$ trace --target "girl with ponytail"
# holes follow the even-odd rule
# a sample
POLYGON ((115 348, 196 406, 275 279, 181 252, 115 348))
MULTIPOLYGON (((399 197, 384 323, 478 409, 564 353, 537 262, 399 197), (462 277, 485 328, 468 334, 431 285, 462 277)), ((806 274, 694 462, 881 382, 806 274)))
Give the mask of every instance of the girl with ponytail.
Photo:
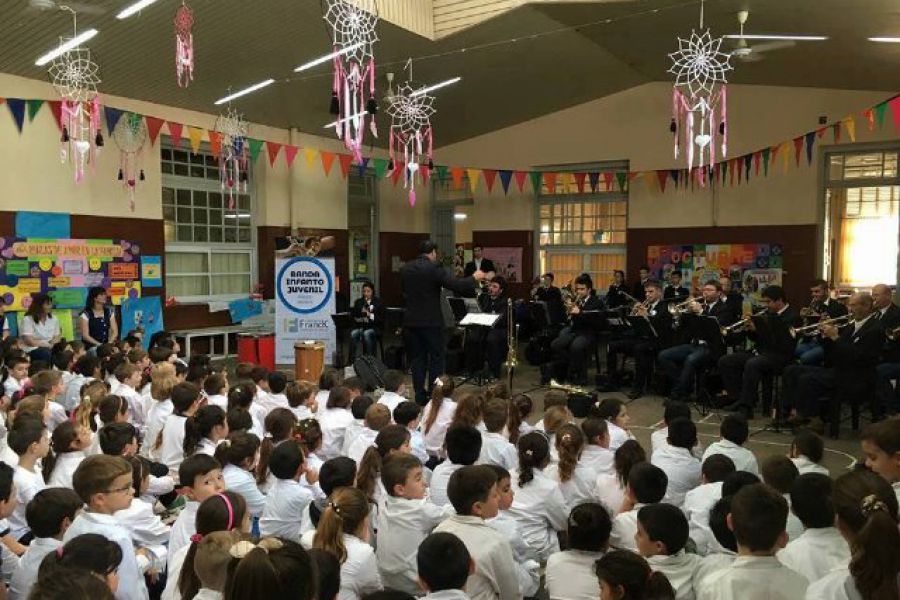
POLYGON ((231 600, 256 600, 260 598, 281 598, 293 600, 314 600, 316 593, 316 573, 311 556, 297 543, 279 538, 268 537, 260 540, 255 544, 248 541, 242 541, 233 545, 230 550, 232 561, 227 570, 227 578, 225 586, 225 597, 231 600))
POLYGON ((380 474, 383 462, 390 456, 396 453, 410 454, 411 450, 410 445, 411 436, 409 430, 399 425, 388 425, 376 435, 374 446, 368 448, 359 464, 356 487, 364 492, 366 497, 376 501, 385 497, 385 493, 380 480, 380 474))
POLYGON ((264 493, 274 484, 275 480, 269 470, 269 460, 275 447, 285 441, 292 438, 297 423, 293 412, 287 408, 280 407, 272 410, 265 418, 266 435, 262 440, 260 448, 260 457, 256 469, 256 483, 264 493))
POLYGON ((565 424, 558 429, 555 441, 556 448, 559 458, 558 464, 553 464, 548 467, 546 472, 549 477, 558 483, 570 511, 580 504, 594 501, 597 474, 591 469, 580 461, 585 447, 585 437, 580 428, 572 424, 565 424))
MULTIPOLYGON (((369 542, 369 503, 365 494, 359 489, 346 487, 336 489, 330 497, 320 518, 318 526, 312 538, 312 547, 326 551, 334 555, 341 564, 340 580, 341 584, 339 597, 343 600, 356 600, 369 593, 381 590, 382 586, 374 552, 369 542)), ((305 534, 304 539, 308 539, 309 535, 305 534)))
POLYGON ((864 470, 856 470, 843 475, 835 481, 832 498, 835 510, 837 527, 850 546, 851 558, 848 568, 837 569, 809 586, 806 599, 827 599, 898 600, 900 596, 900 583, 897 578, 900 571, 900 532, 898 528, 898 501, 890 485, 886 480, 872 472, 864 470))
POLYGON ((510 403, 509 420, 507 424, 507 429, 509 433, 509 441, 515 445, 520 437, 525 434, 533 431, 533 427, 526 420, 533 410, 533 403, 530 397, 526 394, 517 394, 511 399, 510 403))
POLYGON ((444 443, 447 430, 454 417, 457 405, 452 398, 455 387, 454 379, 447 375, 442 375, 436 379, 431 394, 431 398, 423 411, 420 429, 424 438, 426 450, 429 456, 428 466, 432 467, 446 458, 444 443))
POLYGON ((508 512, 516 521, 523 539, 539 561, 545 561, 552 553, 560 551, 557 533, 566 529, 569 511, 558 483, 543 472, 550 463, 549 445, 546 437, 538 432, 532 432, 521 437, 518 444, 519 474, 513 503, 508 512))
POLYGON ((92 435, 90 429, 70 421, 66 421, 58 426, 51 435, 51 451, 43 460, 43 475, 49 487, 57 487, 72 488, 72 476, 78 466, 86 456, 86 452, 91 446, 92 435))
POLYGON ((637 554, 626 550, 615 550, 606 554, 595 563, 595 572, 600 582, 600 600, 675 600, 675 593, 667 578, 661 572, 652 571, 646 560, 637 554))
POLYGON ((483 422, 483 411, 485 403, 485 398, 480 394, 470 393, 460 395, 453 418, 448 428, 458 425, 463 425, 473 427, 483 433, 487 430, 483 422))
POLYGON ((84 383, 80 389, 80 402, 75 409, 74 415, 74 420, 83 427, 88 427, 92 432, 97 432, 101 425, 98 415, 99 404, 102 399, 109 394, 109 389, 105 382, 99 380, 95 380, 84 383))
POLYGON ((226 489, 240 493, 247 502, 248 511, 252 517, 259 517, 265 508, 266 500, 265 495, 261 493, 256 484, 253 474, 258 459, 260 443, 258 438, 253 433, 232 433, 217 446, 214 457, 222 466, 222 473, 226 489))
POLYGON ((213 456, 219 442, 228 437, 229 429, 225 412, 221 407, 214 405, 206 405, 198 409, 194 415, 187 418, 184 427, 185 431, 183 444, 184 456, 188 457, 195 453, 202 453, 213 456))
MULTIPOLYGON (((50 553, 43 559, 38 571, 38 582, 59 578, 70 569, 89 572, 106 583, 112 593, 117 591, 119 580, 117 571, 123 558, 121 549, 117 543, 111 541, 102 535, 89 533, 77 536, 69 540, 65 545, 50 553)), ((31 597, 41 597, 32 593, 31 597)))

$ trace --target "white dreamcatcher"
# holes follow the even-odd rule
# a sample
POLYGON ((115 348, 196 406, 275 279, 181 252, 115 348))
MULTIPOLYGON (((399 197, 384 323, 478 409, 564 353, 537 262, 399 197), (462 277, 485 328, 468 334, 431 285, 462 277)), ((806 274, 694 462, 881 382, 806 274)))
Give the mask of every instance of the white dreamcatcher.
POLYGON ((194 57, 192 30, 194 23, 194 12, 182 1, 182 6, 177 9, 174 20, 176 48, 176 53, 175 57, 177 82, 180 87, 188 87, 189 83, 193 81, 194 57))
POLYGON ((406 63, 410 78, 399 87, 397 93, 391 96, 387 110, 388 114, 391 118, 389 149, 391 164, 390 168, 396 168, 396 153, 402 147, 404 170, 404 186, 409 188, 409 201, 411 206, 415 206, 415 174, 420 169, 419 161, 423 153, 428 159, 428 169, 433 168, 432 158, 433 146, 433 131, 430 119, 437 112, 433 105, 435 97, 424 92, 424 88, 414 88, 412 80, 412 60, 406 63))
MULTIPOLYGON (((701 0, 700 25, 700 35, 693 29, 689 39, 678 38, 679 50, 669 55, 673 66, 668 70, 677 76, 673 89, 673 111, 670 129, 674 137, 674 155, 678 158, 682 143, 686 149, 688 169, 694 169, 696 154, 698 167, 716 163, 717 134, 719 138, 722 157, 727 154, 727 85, 726 74, 733 69, 729 54, 721 51, 723 37, 713 38, 708 28, 704 28, 704 6, 701 0)), ((701 184, 706 182, 706 169, 699 169, 701 184)))
MULTIPOLYGON (((62 98, 60 116, 62 131, 60 153, 61 162, 71 159, 74 163, 76 184, 83 181, 86 163, 93 164, 98 150, 104 143, 100 127, 100 105, 97 87, 100 83, 99 66, 92 60, 90 51, 87 47, 78 46, 63 53, 52 61, 48 70, 53 85, 62 98)), ((62 5, 61 9, 71 13, 73 21, 73 38, 60 38, 60 45, 77 37, 77 14, 70 8, 62 5)))
POLYGON ((142 116, 134 113, 127 113, 124 118, 119 120, 112 135, 114 141, 119 149, 120 155, 120 167, 118 173, 118 179, 124 187, 129 198, 131 212, 135 211, 135 192, 137 181, 145 181, 145 174, 140 165, 141 152, 148 135, 147 129, 142 116))
POLYGON ((336 132, 358 161, 362 160, 361 152, 367 120, 373 137, 378 137, 374 116, 377 112, 377 103, 375 97, 375 63, 373 48, 378 39, 376 28, 378 21, 377 7, 374 0, 325 0, 324 18, 332 30, 334 57, 333 87, 330 111, 338 117, 335 124, 336 132))
POLYGON ((218 160, 219 164, 220 182, 223 193, 227 193, 229 198, 229 209, 234 209, 235 204, 234 199, 235 192, 240 193, 246 193, 249 179, 248 172, 248 149, 247 144, 248 126, 242 115, 229 106, 225 113, 221 114, 217 119, 214 130, 221 136, 218 160))

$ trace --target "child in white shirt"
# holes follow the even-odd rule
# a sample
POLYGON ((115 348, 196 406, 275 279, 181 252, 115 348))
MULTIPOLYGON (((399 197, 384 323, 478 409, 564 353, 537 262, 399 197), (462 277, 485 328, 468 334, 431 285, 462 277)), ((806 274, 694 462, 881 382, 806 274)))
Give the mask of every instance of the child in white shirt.
POLYGON ((199 387, 191 383, 182 383, 175 386, 172 391, 173 412, 166 420, 162 430, 162 441, 160 449, 160 462, 164 463, 171 472, 177 471, 185 456, 184 447, 186 421, 196 413, 200 406, 201 399, 199 387))
POLYGON ((385 372, 383 379, 385 392, 378 399, 378 403, 387 406, 392 415, 395 408, 402 402, 406 400, 405 396, 407 392, 406 385, 404 381, 405 375, 399 371, 391 369, 385 372))
POLYGON ((196 532, 196 519, 197 511, 201 503, 208 498, 221 493, 225 490, 225 486, 220 463, 213 458, 205 454, 196 454, 185 459, 179 467, 180 492, 188 500, 171 528, 168 546, 170 560, 183 547, 189 544, 191 536, 196 532))
POLYGON ((452 398, 455 387, 453 379, 445 374, 435 380, 431 398, 423 410, 420 426, 431 466, 435 465, 440 460, 446 457, 444 449, 444 441, 448 427, 452 421, 456 410, 456 403, 452 398))
MULTIPOLYGON (((692 420, 690 406, 683 402, 673 401, 665 401, 664 413, 662 423, 663 427, 654 431, 651 435, 651 454, 661 448, 668 444, 667 440, 669 423, 678 418, 685 418, 692 420)), ((702 444, 698 441, 691 451, 698 459, 703 455, 702 444)))
MULTIPOLYGON (((412 455, 419 459, 423 466, 428 461, 429 457, 426 450, 424 438, 418 427, 421 408, 416 402, 407 400, 398 405, 392 413, 392 418, 396 424, 406 428, 410 433, 410 446, 412 455)), ((430 477, 430 471, 426 469, 426 479, 430 477)))
POLYGON ((849 564, 851 557, 850 549, 846 541, 834 525, 835 516, 832 498, 833 484, 829 476, 819 473, 801 475, 793 482, 790 493, 792 512, 799 518, 805 530, 799 537, 791 541, 776 554, 781 563, 806 577, 811 583, 820 579, 833 569, 844 567, 849 564))
POLYGON ((59 487, 72 488, 72 476, 77 467, 86 456, 92 442, 92 434, 89 428, 67 421, 58 426, 54 431, 51 437, 51 445, 52 451, 43 459, 43 468, 48 487, 59 487))
POLYGON ((651 463, 661 468, 666 474, 668 478, 668 487, 663 502, 679 507, 683 504, 686 493, 694 489, 700 484, 701 472, 701 462, 692 454, 691 449, 697 444, 697 430, 693 422, 685 418, 676 418, 670 422, 668 429, 668 436, 666 444, 653 452, 651 459, 651 463))
POLYGON ((251 413, 256 412, 260 420, 264 420, 265 416, 268 412, 269 408, 269 398, 270 392, 268 380, 270 373, 265 367, 257 365, 251 372, 250 378, 255 385, 254 396, 254 401, 251 409, 251 413))
POLYGON ((74 375, 67 384, 61 400, 64 408, 71 413, 78 406, 81 399, 81 390, 83 385, 93 380, 99 380, 101 371, 99 359, 96 356, 86 355, 77 360, 74 367, 74 375))
POLYGON ((464 425, 455 425, 448 428, 445 440, 447 459, 435 467, 430 484, 430 499, 436 505, 441 506, 449 502, 449 497, 447 492, 449 481, 454 472, 465 466, 474 465, 480 454, 482 443, 482 436, 476 428, 464 425))
POLYGON ((5 361, 6 370, 5 377, 3 381, 4 395, 11 399, 16 393, 21 391, 28 377, 28 371, 30 363, 29 358, 19 355, 15 355, 5 361))
POLYGON ((320 412, 318 419, 323 435, 323 443, 320 453, 321 459, 326 460, 339 456, 344 443, 346 430, 354 420, 349 408, 351 402, 350 391, 346 388, 339 386, 330 390, 325 408, 320 412))
POLYGON ((386 406, 379 404, 373 404, 367 409, 364 421, 365 426, 357 432, 355 437, 349 444, 346 455, 359 464, 367 450, 373 445, 379 432, 392 423, 392 419, 389 410, 386 406))
POLYGON ((830 475, 829 470, 821 464, 824 454, 824 444, 822 438, 812 431, 807 429, 802 429, 797 432, 792 443, 789 456, 794 463, 801 475, 812 472, 826 475, 830 475))
POLYGON ((197 547, 196 554, 193 561, 195 574, 201 586, 194 598, 196 600, 221 600, 225 589, 228 569, 233 559, 230 550, 241 538, 235 530, 230 531, 217 531, 204 536, 197 547))
POLYGON ((704 581, 707 576, 732 564, 737 557, 737 543, 733 533, 728 524, 728 516, 731 511, 732 496, 724 496, 714 503, 710 509, 707 517, 709 522, 708 528, 714 541, 710 546, 710 552, 702 557, 699 565, 694 575, 693 586, 695 593, 700 590, 704 581))
POLYGON ((47 402, 47 408, 50 413, 43 418, 49 434, 60 424, 69 419, 62 404, 56 400, 63 395, 64 389, 61 372, 57 371, 43 370, 31 376, 31 393, 43 397, 47 402))
POLYGON ((688 522, 681 510, 671 504, 661 503, 642 507, 637 513, 637 530, 635 541, 639 553, 646 558, 651 567, 656 571, 662 572, 667 578, 675 591, 675 600, 693 600, 695 596, 693 586, 693 580, 701 560, 699 556, 685 553, 684 548, 688 540, 688 522))
POLYGON ((615 472, 610 474, 602 474, 598 476, 596 483, 596 493, 598 498, 610 514, 614 516, 620 512, 625 501, 628 479, 631 470, 635 465, 648 461, 642 446, 635 440, 629 440, 615 451, 614 458, 615 472))
POLYGON ((288 406, 293 413, 298 421, 314 417, 316 413, 315 406, 315 393, 316 389, 314 385, 308 382, 302 381, 294 381, 289 383, 285 389, 285 395, 288 402, 288 406))
POLYGON ((483 415, 486 431, 482 433, 482 441, 481 450, 478 461, 479 464, 493 464, 504 468, 510 471, 516 471, 518 467, 517 450, 502 433, 508 421, 509 406, 507 401, 499 399, 492 399, 486 403, 483 415))
POLYGON ((758 462, 754 454, 742 446, 748 438, 749 432, 747 421, 741 416, 729 414, 723 418, 720 428, 720 440, 711 444, 703 454, 703 460, 714 454, 724 454, 733 460, 737 471, 746 471, 758 476, 759 472, 758 462))
POLYGON ((574 418, 570 410, 564 406, 553 406, 546 409, 541 422, 543 425, 543 432, 548 441, 550 449, 550 463, 557 463, 559 460, 556 444, 557 433, 562 426, 573 423, 574 418))
POLYGON ((886 419, 871 425, 864 430, 861 437, 862 450, 866 457, 865 462, 867 467, 885 479, 892 487, 900 504, 900 422, 896 419, 886 419))
POLYGON ((522 537, 517 521, 508 512, 515 499, 510 472, 502 467, 495 465, 489 465, 496 475, 499 498, 499 508, 497 516, 485 522, 501 534, 510 544, 514 560, 521 593, 524 597, 532 597, 536 595, 540 586, 540 563, 535 560, 536 555, 522 537))
POLYGON ((254 434, 250 433, 239 432, 230 434, 228 438, 219 444, 216 451, 215 458, 222 466, 222 475, 226 489, 241 494, 246 502, 248 514, 253 518, 259 517, 265 508, 266 502, 266 497, 258 488, 253 469, 259 458, 260 441, 254 434))
POLYGON ((549 445, 545 436, 537 432, 533 432, 521 437, 518 444, 519 462, 518 478, 515 483, 515 499, 509 510, 510 515, 518 522, 523 538, 540 561, 544 561, 554 552, 559 550, 557 533, 566 529, 569 512, 563 495, 557 482, 546 474, 545 470, 550 464, 549 445))
POLYGON ((167 543, 170 536, 170 529, 154 512, 155 497, 150 503, 141 498, 147 491, 150 481, 150 463, 145 457, 133 456, 128 459, 133 469, 133 482, 135 493, 129 506, 113 514, 119 524, 130 532, 134 546, 145 549, 147 562, 139 561, 143 571, 149 574, 157 574, 165 571, 167 559, 167 543))
POLYGON ((184 422, 184 433, 183 448, 184 456, 190 456, 196 453, 203 453, 213 456, 218 445, 221 441, 227 438, 229 431, 226 413, 220 406, 207 404, 201 407, 184 422))
POLYGON ((627 407, 624 402, 617 398, 607 397, 596 406, 591 415, 606 419, 608 422, 610 441, 609 449, 613 451, 617 450, 625 441, 635 438, 629 429, 630 421, 630 417, 627 411, 627 407))
POLYGON ((664 497, 668 482, 666 474, 659 468, 649 463, 639 463, 630 470, 625 497, 621 510, 614 518, 610 541, 610 545, 619 549, 637 551, 635 536, 638 530, 637 521, 637 513, 643 506, 659 503, 664 497))
POLYGON ((137 389, 140 385, 142 374, 138 367, 128 362, 124 362, 116 367, 115 374, 117 384, 111 392, 122 397, 128 402, 129 408, 129 421, 137 427, 140 432, 143 432, 146 426, 144 420, 145 418, 143 406, 143 400, 137 389))
POLYGON ((367 428, 365 421, 366 414, 369 409, 375 402, 370 396, 356 396, 351 402, 350 410, 353 416, 354 421, 348 425, 345 431, 344 440, 341 451, 341 456, 349 456, 349 450, 350 446, 359 436, 362 431, 367 428))
POLYGON ((803 533, 803 525, 794 513, 790 510, 791 504, 790 490, 799 473, 793 462, 785 456, 774 455, 766 457, 761 468, 761 477, 763 482, 781 493, 788 504, 789 511, 787 519, 786 530, 788 534, 789 541, 796 539, 803 533))
POLYGON ((41 490, 46 487, 43 473, 35 467, 37 462, 47 456, 50 448, 49 437, 44 423, 35 415, 25 413, 20 415, 13 423, 8 435, 9 446, 19 457, 13 480, 15 485, 17 501, 17 506, 9 517, 10 533, 15 539, 20 540, 29 532, 25 515, 28 502, 41 490))
POLYGON ((583 465, 592 470, 597 475, 615 475, 614 452, 609 449, 609 431, 606 419, 590 416, 581 422, 581 429, 585 437, 586 443, 580 461, 583 465))
POLYGON ((382 581, 387 587, 415 594, 419 591, 416 576, 416 554, 420 543, 444 519, 454 514, 449 505, 439 507, 426 500, 427 487, 421 462, 414 456, 407 454, 398 454, 385 461, 382 467, 381 478, 387 494, 384 502, 383 513, 379 515, 378 543, 376 553, 382 581))
POLYGON ((612 524, 609 514, 602 505, 595 503, 585 503, 574 508, 569 516, 567 529, 568 549, 551 555, 548 559, 545 572, 547 591, 551 600, 596 600, 601 597, 600 586, 593 565, 607 552, 612 524))
POLYGON ((207 404, 211 405, 218 406, 227 412, 228 408, 228 381, 226 372, 221 372, 211 373, 204 382, 204 390, 206 394, 207 404))
POLYGON ((268 374, 268 390, 266 394, 258 400, 261 406, 265 409, 267 413, 276 408, 289 408, 289 404, 285 392, 287 384, 287 379, 283 372, 278 371, 274 371, 268 374))
POLYGON ((584 465, 581 459, 585 443, 585 438, 580 428, 572 424, 566 424, 558 429, 555 442, 559 461, 547 467, 546 474, 559 485, 566 503, 566 507, 569 512, 581 503, 595 501, 595 487, 597 476, 596 472, 584 465))
POLYGON ((701 474, 700 485, 686 494, 681 508, 689 521, 689 534, 695 545, 698 554, 706 555, 710 548, 710 543, 713 537, 709 527, 709 512, 712 507, 722 496, 723 483, 726 477, 735 472, 734 463, 726 455, 716 454, 706 458, 701 467, 701 474))
POLYGON ((268 468, 276 480, 269 490, 266 499, 266 505, 259 522, 260 534, 267 537, 279 537, 300 543, 302 518, 307 506, 313 499, 312 491, 300 484, 299 480, 302 475, 307 475, 308 479, 315 481, 316 477, 307 470, 305 459, 299 442, 292 440, 285 440, 274 448, 268 462, 268 468))
POLYGON ((621 598, 636 599, 672 599, 676 596, 673 588, 664 574, 658 571, 654 571, 645 559, 635 552, 622 550, 612 550, 597 561, 595 568, 601 589, 605 593, 600 598, 616 598, 616 592, 621 598))
POLYGON ((464 543, 455 535, 448 533, 433 533, 424 539, 419 546, 416 557, 418 581, 426 593, 425 600, 469 600, 468 594, 464 591, 469 577, 473 574, 474 562, 464 543))

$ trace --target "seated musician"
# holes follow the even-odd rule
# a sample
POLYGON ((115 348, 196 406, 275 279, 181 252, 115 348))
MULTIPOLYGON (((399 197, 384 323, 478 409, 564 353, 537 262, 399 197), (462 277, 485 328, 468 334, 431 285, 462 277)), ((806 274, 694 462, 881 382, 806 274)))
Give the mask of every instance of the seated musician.
POLYGON ((671 386, 670 399, 683 402, 688 399, 694 381, 694 377, 698 370, 715 362, 725 352, 725 346, 718 330, 713 334, 700 334, 698 317, 712 317, 717 320, 719 326, 727 326, 737 321, 738 317, 727 304, 722 293, 722 286, 716 279, 705 283, 702 288, 702 304, 692 299, 685 303, 684 313, 679 320, 679 329, 678 333, 685 342, 661 351, 658 357, 659 364, 671 386))
POLYGON ((645 287, 650 278, 650 271, 648 265, 642 265, 639 269, 639 276, 638 280, 634 285, 632 294, 637 300, 642 301, 646 300, 645 293, 645 287))
POLYGON ((667 284, 664 289, 663 298, 667 300, 676 299, 684 300, 690 297, 690 290, 686 287, 682 286, 682 274, 680 270, 673 270, 669 275, 667 284))
POLYGON ((475 272, 480 270, 485 273, 486 279, 491 280, 496 274, 496 270, 493 262, 489 259, 483 257, 483 249, 480 245, 473 248, 473 260, 467 263, 464 268, 464 276, 467 277, 472 276, 475 272))
POLYGON ((375 295, 375 289, 373 283, 366 281, 362 287, 362 297, 355 301, 351 312, 355 325, 351 332, 351 355, 356 356, 357 347, 361 342, 364 355, 374 355, 376 349, 378 329, 380 329, 384 321, 384 307, 381 301, 375 295))
POLYGON ((884 284, 878 284, 872 288, 872 294, 876 316, 885 332, 885 344, 882 349, 881 362, 876 366, 877 378, 877 386, 876 390, 879 413, 886 411, 891 414, 900 413, 900 398, 898 394, 900 386, 896 389, 891 385, 891 380, 900 380, 900 309, 892 300, 892 291, 890 287, 884 284))
POLYGON ((506 285, 506 280, 502 277, 498 276, 493 278, 487 286, 487 291, 478 297, 478 304, 482 313, 501 315, 491 328, 479 327, 473 330, 469 337, 484 349, 483 353, 478 351, 472 353, 479 355, 479 370, 483 361, 482 356, 487 360, 488 368, 491 376, 496 379, 500 377, 501 368, 507 353, 507 315, 508 307, 506 285))
MULTIPOLYGON (((804 320, 803 325, 810 325, 820 320, 836 318, 848 314, 847 306, 830 297, 830 285, 823 279, 818 279, 813 281, 810 288, 811 298, 810 305, 800 311, 800 315, 804 320)), ((801 341, 796 347, 795 356, 801 364, 810 365, 822 365, 824 358, 824 348, 818 335, 812 335, 801 341)))
POLYGON ((754 346, 753 352, 741 350, 722 356, 717 363, 729 403, 723 409, 743 413, 747 419, 751 419, 758 399, 758 385, 763 382, 764 405, 771 405, 773 375, 784 368, 792 359, 796 341, 789 335, 789 328, 798 325, 798 314, 786 301, 782 286, 770 285, 761 292, 761 304, 766 310, 763 316, 771 325, 758 332, 753 320, 747 320, 743 327, 754 346))
POLYGON ((633 356, 635 363, 635 374, 632 388, 628 395, 632 400, 643 396, 649 384, 652 366, 657 352, 671 343, 672 333, 672 317, 667 308, 667 302, 662 299, 662 285, 656 280, 645 281, 645 302, 633 306, 631 316, 648 318, 656 337, 643 337, 635 336, 620 338, 609 343, 607 355, 607 366, 609 379, 614 382, 621 379, 618 369, 618 356, 621 354, 633 356))
POLYGON ((567 381, 575 385, 585 385, 587 381, 587 370, 589 354, 597 339, 597 316, 602 308, 602 301, 594 291, 591 277, 584 273, 574 279, 575 300, 567 306, 568 322, 557 337, 551 344, 551 372, 556 379, 567 381))
MULTIPOLYGON (((817 329, 823 338, 822 343, 825 354, 825 366, 801 365, 792 365, 786 368, 783 375, 785 406, 790 410, 791 416, 787 423, 797 426, 809 423, 809 428, 818 433, 824 433, 821 400, 831 397, 838 403, 862 402, 866 398, 872 398, 876 367, 883 344, 884 332, 873 311, 874 307, 872 297, 867 293, 856 293, 851 296, 849 302, 849 323, 822 322, 817 329)), ((831 434, 836 435, 837 431, 833 428, 831 434)))
POLYGON ((627 296, 628 292, 628 287, 625 281, 625 273, 621 270, 614 270, 614 280, 610 285, 605 300, 607 308, 612 309, 627 305, 630 301, 627 296))
POLYGON ((540 279, 540 285, 532 291, 532 299, 537 302, 542 302, 546 303, 551 325, 559 325, 565 320, 566 314, 565 307, 562 298, 561 290, 553 285, 554 281, 554 274, 549 272, 542 275, 540 279))
POLYGON ((727 276, 722 276, 718 279, 722 286, 724 295, 727 303, 731 306, 733 311, 737 314, 741 314, 743 311, 743 296, 740 289, 740 286, 735 286, 733 281, 727 276))

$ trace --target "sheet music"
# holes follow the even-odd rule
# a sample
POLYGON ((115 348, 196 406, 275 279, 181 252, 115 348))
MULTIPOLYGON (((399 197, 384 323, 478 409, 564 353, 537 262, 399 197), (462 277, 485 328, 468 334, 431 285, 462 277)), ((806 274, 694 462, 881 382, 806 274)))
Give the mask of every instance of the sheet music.
POLYGON ((492 327, 500 317, 502 315, 486 313, 469 313, 460 321, 460 325, 466 326, 469 325, 478 325, 488 327, 492 327))

